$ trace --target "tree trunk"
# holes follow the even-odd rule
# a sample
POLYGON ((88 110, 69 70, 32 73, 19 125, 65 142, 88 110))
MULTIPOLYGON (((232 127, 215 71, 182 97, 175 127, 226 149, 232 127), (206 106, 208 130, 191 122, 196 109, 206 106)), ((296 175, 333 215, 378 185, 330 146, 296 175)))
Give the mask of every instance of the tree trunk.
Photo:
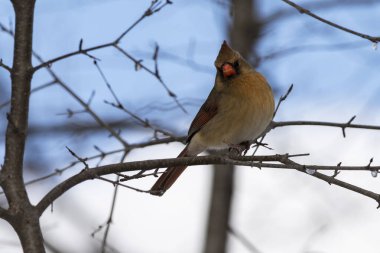
POLYGON ((33 253, 45 252, 43 244, 43 239, 39 222, 39 214, 35 208, 30 202, 24 185, 23 176, 23 167, 25 144, 27 135, 29 106, 29 99, 32 76, 33 76, 32 59, 32 38, 33 32, 34 0, 13 0, 12 2, 15 12, 14 56, 11 74, 12 88, 10 113, 7 115, 8 123, 6 133, 5 154, 4 165, 1 171, 0 178, 0 183, 3 189, 9 205, 5 219, 12 225, 18 235, 22 245, 24 252, 33 253))
POLYGON ((41 230, 39 222, 39 212, 32 206, 27 206, 24 212, 15 216, 8 220, 12 226, 15 230, 20 240, 23 250, 23 252, 28 253, 44 253, 45 251, 43 239, 41 230))

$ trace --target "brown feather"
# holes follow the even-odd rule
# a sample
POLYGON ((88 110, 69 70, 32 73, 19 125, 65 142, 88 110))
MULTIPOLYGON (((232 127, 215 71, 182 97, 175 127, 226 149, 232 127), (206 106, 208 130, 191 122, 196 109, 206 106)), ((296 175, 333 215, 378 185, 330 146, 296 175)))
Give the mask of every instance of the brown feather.
POLYGON ((208 122, 217 114, 218 110, 218 105, 220 98, 220 94, 216 91, 215 87, 208 97, 205 102, 201 107, 191 124, 188 133, 187 142, 190 142, 191 139, 195 133, 196 133, 208 122))
POLYGON ((232 63, 241 58, 240 54, 236 51, 234 50, 224 41, 221 47, 217 57, 214 63, 214 64, 217 68, 221 68, 224 63, 232 63))

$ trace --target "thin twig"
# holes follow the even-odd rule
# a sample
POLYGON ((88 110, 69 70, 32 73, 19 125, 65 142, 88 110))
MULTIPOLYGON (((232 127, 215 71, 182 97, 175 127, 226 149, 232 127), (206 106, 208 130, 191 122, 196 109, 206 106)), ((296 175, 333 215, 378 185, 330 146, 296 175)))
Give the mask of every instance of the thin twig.
POLYGON ((12 68, 5 64, 4 64, 2 59, 0 57, 0 67, 4 68, 6 70, 11 73, 12 72, 12 68))
MULTIPOLYGON (((280 97, 279 101, 275 109, 273 114, 273 118, 275 117, 281 105, 287 98, 293 89, 293 84, 291 84, 288 89, 286 93, 280 97)), ((253 150, 253 154, 254 156, 257 152, 259 148, 263 142, 267 132, 272 129, 270 124, 269 126, 265 132, 257 142, 258 146, 257 144, 254 151, 253 150)))
MULTIPOLYGON (((129 148, 130 150, 138 148, 143 148, 151 146, 163 144, 167 144, 173 142, 182 142, 186 140, 185 136, 181 137, 171 137, 159 139, 157 139, 150 141, 134 144, 129 144, 129 148)), ((63 174, 66 170, 68 170, 72 168, 79 163, 81 162, 77 160, 72 162, 68 165, 63 168, 59 169, 55 169, 54 172, 52 172, 44 176, 25 182, 25 185, 29 185, 37 183, 55 176, 59 176, 63 174)), ((125 152, 125 149, 119 149, 111 151, 102 153, 93 156, 87 157, 87 161, 90 161, 96 159, 101 159, 105 157, 103 156, 107 156, 123 152, 125 152)), ((0 195, 4 193, 0 192, 0 195)), ((95 166, 98 167, 99 165, 95 166)))
POLYGON ((157 0, 153 0, 151 3, 151 5, 149 7, 139 19, 137 20, 126 30, 115 40, 115 44, 118 44, 123 37, 128 33, 139 23, 145 18, 150 16, 153 14, 158 12, 167 5, 172 4, 172 1, 168 0, 165 1, 165 3, 161 3, 163 2, 157 0))
POLYGON ((291 84, 288 89, 286 93, 280 97, 279 101, 273 114, 273 118, 275 117, 281 104, 285 101, 293 89, 293 84, 291 84))
POLYGON ((111 43, 107 43, 84 49, 80 49, 76 51, 60 56, 50 60, 41 62, 39 65, 35 66, 33 70, 36 72, 37 71, 42 68, 47 67, 51 67, 53 63, 63 60, 76 55, 83 54, 88 56, 88 52, 89 52, 105 48, 110 47, 113 45, 113 42, 109 42, 111 43))
POLYGON ((374 43, 378 43, 380 41, 380 37, 376 37, 361 33, 358 32, 342 26, 325 19, 300 6, 291 1, 287 0, 281 0, 284 2, 288 4, 298 10, 301 14, 305 14, 318 20, 333 27, 346 32, 368 40, 374 43))
MULTIPOLYGON (((73 56, 81 54, 89 56, 90 58, 96 60, 96 58, 90 55, 89 52, 101 49, 110 47, 114 47, 125 55, 128 54, 117 45, 123 37, 129 32, 139 23, 145 18, 153 14, 158 12, 167 5, 172 4, 171 0, 166 0, 164 4, 163 1, 153 0, 148 8, 140 18, 136 21, 127 29, 115 40, 111 42, 88 48, 83 49, 83 39, 80 40, 78 50, 68 53, 47 61, 42 61, 39 65, 34 67, 33 70, 36 71, 41 68, 46 67, 51 68, 52 64, 59 61, 73 56)), ((170 97, 172 97, 180 109, 186 113, 186 109, 181 105, 178 100, 175 93, 170 90, 166 84, 159 75, 157 67, 157 56, 155 60, 156 72, 153 72, 146 67, 141 64, 141 60, 137 60, 130 56, 128 58, 134 61, 135 65, 141 67, 145 70, 154 75, 159 81, 167 92, 170 97)))
MULTIPOLYGON (((209 66, 203 65, 197 62, 192 58, 188 57, 183 57, 177 54, 166 51, 160 50, 160 59, 170 61, 183 66, 188 67, 196 71, 212 74, 215 72, 213 68, 209 66)), ((135 50, 137 51, 133 51, 134 53, 145 56, 146 57, 150 56, 152 54, 150 52, 135 50)))
MULTIPOLYGON (((107 240, 110 228, 110 226, 113 220, 113 216, 116 204, 116 200, 118 191, 118 185, 115 185, 115 186, 112 199, 111 207, 109 216, 106 223, 106 227, 102 242, 101 248, 101 252, 104 253, 106 252, 107 240)), ((119 176, 116 176, 116 181, 119 181, 119 176)))
MULTIPOLYGON (((142 69, 144 70, 155 77, 160 83, 166 91, 170 97, 172 97, 175 101, 178 106, 182 111, 187 112, 185 108, 183 106, 178 100, 177 97, 174 92, 171 91, 167 85, 162 79, 158 72, 152 70, 147 67, 141 63, 142 61, 137 59, 132 56, 127 52, 123 49, 117 45, 114 45, 114 47, 118 50, 126 57, 135 63, 135 66, 138 66, 138 69, 142 69)), ((155 60, 155 67, 156 65, 157 57, 155 60)))
MULTIPOLYGON (((335 8, 341 8, 343 5, 345 8, 349 8, 353 9, 363 6, 367 6, 367 7, 371 4, 377 4, 380 2, 377 0, 338 0, 334 1, 305 1, 302 6, 307 9, 320 10, 328 10, 330 11, 335 8)), ((294 13, 291 9, 281 9, 272 12, 269 16, 263 18, 262 23, 265 24, 272 24, 277 21, 281 21, 283 18, 292 17, 294 13)))
MULTIPOLYGON (((124 147, 128 147, 128 143, 121 137, 119 133, 118 133, 102 120, 100 118, 94 111, 90 108, 89 103, 87 103, 83 100, 58 77, 55 73, 50 67, 52 63, 53 62, 45 62, 39 54, 34 51, 32 51, 33 56, 42 64, 46 63, 44 66, 53 79, 57 83, 69 93, 73 98, 77 100, 94 119, 99 125, 109 131, 111 135, 115 137, 124 147)), ((6 29, 6 31, 10 36, 14 37, 14 33, 10 29, 6 29)), ((80 52, 82 49, 82 42, 80 42, 79 49, 80 52)), ((1 29, 5 28, 0 23, 1 29)), ((70 54, 70 56, 72 55, 76 55, 74 54, 70 54)), ((36 70, 34 67, 34 71, 36 70)))
POLYGON ((70 153, 73 157, 74 156, 79 162, 83 163, 83 164, 85 167, 85 169, 88 169, 89 167, 86 161, 88 160, 88 158, 84 158, 80 157, 73 151, 68 147, 66 145, 66 148, 70 153))
POLYGON ((107 43, 83 49, 83 39, 80 40, 78 50, 62 55, 47 61, 42 62, 38 65, 34 67, 34 71, 36 71, 44 67, 46 67, 50 66, 54 63, 73 56, 83 54, 88 56, 88 53, 97 50, 113 46, 118 44, 122 38, 134 28, 135 28, 137 24, 138 24, 147 17, 152 15, 152 14, 157 12, 167 5, 171 3, 172 2, 168 1, 160 6, 161 3, 159 1, 153 0, 150 5, 143 15, 138 19, 120 35, 114 41, 107 43))
POLYGON ((96 67, 106 85, 106 86, 112 95, 116 103, 107 101, 105 99, 105 103, 114 107, 117 109, 121 110, 126 113, 139 123, 142 126, 146 128, 150 128, 156 133, 161 133, 172 138, 173 134, 159 128, 155 127, 146 119, 145 120, 140 117, 136 114, 127 109, 121 102, 112 87, 101 68, 97 62, 98 61, 94 61, 94 64, 96 67))
POLYGON ((139 19, 135 22, 124 32, 115 40, 111 42, 88 48, 83 49, 83 39, 80 40, 78 50, 68 53, 47 61, 41 61, 40 64, 34 67, 32 71, 36 71, 46 66, 49 70, 53 63, 57 62, 64 59, 77 55, 82 54, 87 56, 92 59, 97 60, 97 58, 89 54, 89 52, 101 49, 110 47, 114 47, 117 49, 134 62, 136 66, 142 67, 145 70, 154 75, 164 88, 170 97, 172 97, 180 109, 186 113, 186 109, 179 102, 175 93, 169 89, 169 88, 159 75, 157 61, 157 54, 155 54, 155 65, 156 71, 154 72, 149 69, 141 64, 141 60, 136 60, 125 51, 118 46, 119 41, 139 23, 146 17, 150 16, 154 13, 158 12, 167 5, 172 4, 171 0, 166 0, 164 4, 163 1, 153 0, 150 6, 139 19))
MULTIPOLYGON (((118 183, 120 178, 120 177, 118 174, 116 177, 116 182, 113 194, 111 207, 108 219, 107 219, 105 232, 103 238, 101 248, 101 252, 104 253, 106 252, 107 242, 108 237, 110 229, 113 219, 114 211, 116 206, 116 202, 119 185, 118 183)), ((123 163, 129 151, 125 151, 120 161, 120 163, 123 163)))
POLYGON ((115 173, 121 176, 121 177, 124 177, 118 181, 122 182, 137 179, 139 179, 150 176, 157 176, 164 173, 165 172, 157 172, 149 173, 145 173, 145 170, 141 170, 140 172, 136 173, 137 174, 131 176, 125 175, 121 173, 115 173))
MULTIPOLYGON (((304 169, 297 169, 300 171, 307 174, 322 180, 326 182, 331 185, 331 184, 336 185, 349 190, 371 198, 377 202, 378 204, 377 208, 380 208, 380 195, 371 191, 364 189, 341 180, 336 179, 336 177, 328 176, 324 174, 320 173, 316 171, 313 173, 309 173, 304 169)), ((300 166, 294 162, 288 159, 284 160, 286 161, 283 160, 284 163, 288 165, 295 165, 300 166)), ((303 166, 303 168, 307 168, 312 170, 311 171, 315 170, 311 167, 309 166, 303 166)), ((344 166, 336 166, 334 167, 338 167, 334 170, 344 168, 344 166)), ((367 166, 367 170, 369 169, 367 166)), ((378 168, 375 169, 378 170, 378 168)))
POLYGON ((115 187, 118 186, 120 186, 137 192, 142 193, 150 193, 150 191, 148 190, 144 190, 129 186, 119 182, 120 181, 115 181, 107 179, 108 178, 101 177, 97 177, 97 179, 113 184, 115 187))
MULTIPOLYGON (((325 122, 321 121, 285 121, 277 122, 273 121, 271 124, 271 129, 274 129, 279 127, 292 126, 319 126, 334 127, 343 129, 350 128, 362 129, 373 130, 380 130, 380 126, 373 125, 357 124, 351 124, 352 120, 351 120, 346 123, 325 122)), ((346 135, 344 131, 344 133, 344 138, 346 135)))
MULTIPOLYGON (((128 143, 121 137, 119 133, 112 128, 97 115, 90 107, 88 103, 87 103, 76 94, 67 84, 63 82, 51 68, 47 67, 45 68, 48 72, 57 83, 65 90, 76 100, 81 104, 84 109, 90 114, 99 125, 100 126, 109 131, 109 133, 119 141, 124 147, 128 147, 128 143)), ((33 52, 34 57, 38 60, 38 61, 43 62, 43 60, 41 56, 35 52, 33 52)))

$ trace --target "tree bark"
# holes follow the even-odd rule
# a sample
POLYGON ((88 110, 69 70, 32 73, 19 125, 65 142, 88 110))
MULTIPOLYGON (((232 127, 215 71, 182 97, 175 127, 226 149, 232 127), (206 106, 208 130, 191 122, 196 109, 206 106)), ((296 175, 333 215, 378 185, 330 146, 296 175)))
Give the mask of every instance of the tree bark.
POLYGON ((40 226, 39 219, 40 218, 39 213, 34 206, 29 205, 25 205, 25 207, 22 213, 18 213, 8 220, 8 221, 12 226, 15 230, 20 240, 22 248, 23 248, 23 252, 28 253, 45 253, 44 243, 40 226))
POLYGON ((25 253, 45 252, 43 244, 43 239, 39 222, 39 214, 34 206, 30 203, 23 180, 23 167, 25 144, 27 135, 29 106, 29 99, 32 76, 33 76, 32 59, 32 38, 33 32, 34 0, 13 0, 12 2, 15 13, 14 58, 11 73, 12 88, 10 113, 7 116, 8 121, 6 133, 5 154, 4 165, 1 171, 0 178, 0 183, 3 189, 9 205, 7 212, 6 220, 12 225, 18 235, 25 253))

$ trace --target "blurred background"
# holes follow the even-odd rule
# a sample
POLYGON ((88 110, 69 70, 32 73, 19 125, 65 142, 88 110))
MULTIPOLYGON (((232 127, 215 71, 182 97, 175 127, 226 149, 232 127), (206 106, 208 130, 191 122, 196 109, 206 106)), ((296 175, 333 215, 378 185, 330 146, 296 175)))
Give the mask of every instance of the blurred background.
MULTIPOLYGON (((247 0, 173 0, 171 4, 141 22, 121 41, 120 46, 150 69, 155 70, 154 51, 159 46, 157 64, 161 78, 188 112, 183 111, 155 77, 143 70, 113 47, 91 52, 119 99, 128 110, 176 136, 185 136, 192 119, 213 86, 215 71, 213 63, 223 40, 227 40, 247 58, 269 81, 278 99, 294 83, 294 90, 280 108, 275 120, 310 120, 346 122, 355 114, 355 123, 380 125, 379 51, 368 41, 333 28, 300 13, 282 1, 247 0)), ((195 166, 188 169, 173 187, 161 198, 118 187, 111 224, 107 233, 107 252, 159 253, 184 252, 230 252, 291 253, 378 252, 378 236, 380 224, 380 213, 374 201, 356 193, 333 186, 297 171, 243 167, 214 169, 210 166, 195 166)), ((31 95, 30 124, 25 161, 25 181, 33 180, 69 166, 63 173, 27 186, 29 195, 35 204, 55 185, 84 168, 82 164, 69 167, 76 159, 66 150, 66 145, 82 158, 124 148, 121 144, 99 125, 61 85, 51 82, 55 78, 44 68, 34 75, 33 88, 39 88, 31 95)), ((36 3, 33 50, 46 60, 77 50, 81 39, 85 48, 111 42, 142 15, 152 2, 148 0, 106 0, 54 1, 40 0, 36 3)), ((52 208, 44 213, 41 222, 48 249, 52 252, 100 252, 115 193, 115 186, 104 181, 92 180, 75 187, 57 200, 52 208)), ((259 148, 258 154, 294 153, 310 153, 309 157, 297 158, 300 163, 328 165, 367 165, 371 157, 378 165, 380 132, 369 130, 346 129, 347 137, 343 138, 341 129, 303 126, 278 128, 270 132, 264 140, 272 149, 259 148)), ((83 54, 53 64, 51 68, 59 79, 85 102, 91 100, 90 107, 105 122, 112 126, 131 145, 154 139, 153 130, 141 126, 127 114, 103 102, 114 100, 92 59, 83 54)), ((380 0, 327 0, 303 1, 296 3, 331 21, 368 35, 379 36, 380 0)), ((181 142, 134 149, 123 160, 128 161, 176 157, 183 147, 181 142)), ((4 157, 4 137, 10 92, 10 79, 7 72, 0 68, 0 156, 4 157)), ((366 172, 341 172, 338 178, 372 191, 380 192, 380 181, 366 172)), ((0 252, 21 252, 17 236, 9 224, 0 220, 0 252)), ((12 62, 13 38, 4 31, 0 32, 0 58, 9 66, 12 62)), ((14 15, 10 1, 0 0, 0 23, 12 30, 14 15)), ((123 153, 119 152, 102 159, 89 160, 90 167, 120 162, 123 153)), ((125 183, 147 191, 157 178, 149 177, 125 183)), ((0 197, 0 206, 5 204, 3 193, 0 197)))

